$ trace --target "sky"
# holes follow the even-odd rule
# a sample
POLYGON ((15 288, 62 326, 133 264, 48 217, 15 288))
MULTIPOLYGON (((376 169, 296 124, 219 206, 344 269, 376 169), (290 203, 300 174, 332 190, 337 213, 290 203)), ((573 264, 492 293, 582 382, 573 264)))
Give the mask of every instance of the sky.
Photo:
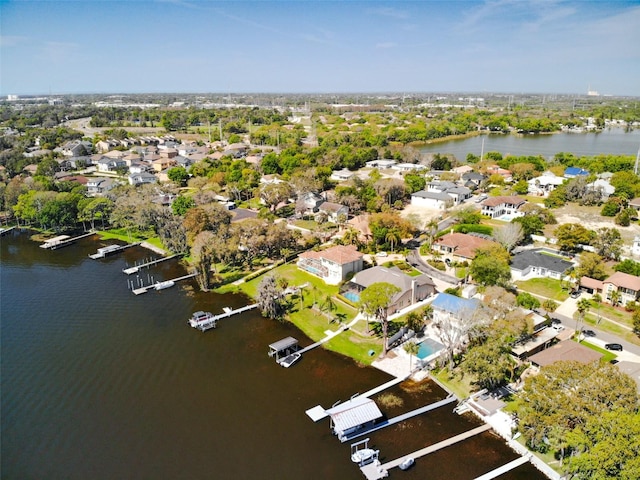
POLYGON ((585 94, 590 89, 605 95, 640 96, 640 1, 491 0, 487 1, 256 1, 142 0, 116 1, 27 1, 0 0, 0 94, 28 95, 82 93, 278 93, 477 92, 585 94))

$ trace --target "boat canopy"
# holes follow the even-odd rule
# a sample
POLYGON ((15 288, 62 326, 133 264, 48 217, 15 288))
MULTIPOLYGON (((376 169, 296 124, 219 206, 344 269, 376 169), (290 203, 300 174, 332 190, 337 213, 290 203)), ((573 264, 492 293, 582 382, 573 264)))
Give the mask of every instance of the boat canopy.
POLYGON ((285 350, 294 346, 298 344, 298 340, 292 337, 287 337, 283 339, 273 343, 269 345, 270 352, 279 352, 285 350))
POLYGON ((353 399, 332 408, 327 411, 331 418, 335 432, 343 432, 375 420, 381 418, 383 415, 373 400, 365 397, 357 397, 353 399))

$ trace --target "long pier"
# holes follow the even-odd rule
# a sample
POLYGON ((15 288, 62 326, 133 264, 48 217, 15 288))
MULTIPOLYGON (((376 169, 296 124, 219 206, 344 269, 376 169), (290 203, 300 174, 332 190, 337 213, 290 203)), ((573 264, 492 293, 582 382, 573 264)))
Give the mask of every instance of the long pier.
POLYGON ((410 457, 415 459, 435 452, 439 450, 450 446, 474 436, 490 429, 490 425, 486 424, 468 431, 411 453, 399 458, 383 464, 372 463, 361 467, 362 472, 368 480, 377 480, 387 477, 389 469, 398 467, 406 458, 410 457))
MULTIPOLYGON (((157 282, 153 284, 134 289, 131 291, 136 295, 138 295, 146 293, 150 290, 154 290, 158 289, 159 291, 158 285, 163 283, 165 282, 157 282)), ((191 278, 196 276, 198 274, 195 273, 179 277, 170 280, 164 281, 167 282, 171 282, 175 283, 175 282, 191 278)))
POLYGON ((204 332, 205 331, 216 327, 217 321, 223 318, 227 318, 237 314, 239 314, 256 308, 260 305, 256 303, 257 304, 251 304, 234 310, 228 309, 224 313, 213 316, 199 324, 194 327, 204 332))
POLYGON ((406 420, 413 417, 417 416, 453 402, 457 402, 457 398, 455 396, 451 396, 444 399, 392 418, 364 430, 359 430, 350 435, 346 435, 340 439, 343 443, 368 434, 381 429, 406 420))
POLYGON ((143 263, 139 265, 135 265, 135 266, 123 269, 123 272, 128 275, 130 275, 138 272, 142 269, 174 258, 179 255, 175 254, 170 256, 161 258, 143 263))
POLYGON ((40 247, 43 248, 53 250, 64 247, 70 245, 78 240, 95 234, 95 232, 90 232, 74 237, 70 237, 66 235, 62 235, 48 240, 41 244, 40 247))
POLYGON ((491 471, 481 476, 476 478, 475 480, 490 480, 495 478, 526 463, 530 460, 530 456, 523 456, 491 471))

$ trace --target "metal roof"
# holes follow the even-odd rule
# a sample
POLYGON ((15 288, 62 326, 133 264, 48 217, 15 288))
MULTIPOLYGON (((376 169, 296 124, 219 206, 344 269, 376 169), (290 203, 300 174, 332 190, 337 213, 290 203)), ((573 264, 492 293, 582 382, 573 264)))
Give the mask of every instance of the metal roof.
POLYGON ((337 432, 343 432, 347 430, 377 419, 383 416, 381 412, 373 400, 365 397, 357 397, 354 399, 327 410, 327 412, 331 417, 334 427, 337 432))
POLYGON ((278 351, 278 352, 291 347, 297 344, 298 340, 292 337, 287 337, 283 339, 273 343, 269 345, 270 350, 278 351))

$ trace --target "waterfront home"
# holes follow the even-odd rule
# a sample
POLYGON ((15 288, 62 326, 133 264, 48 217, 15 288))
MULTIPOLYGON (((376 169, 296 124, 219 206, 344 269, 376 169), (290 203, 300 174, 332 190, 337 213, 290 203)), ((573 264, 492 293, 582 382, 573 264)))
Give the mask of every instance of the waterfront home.
POLYGON ((514 255, 511 259, 511 263, 510 267, 513 280, 527 280, 533 278, 551 278, 559 280, 565 277, 574 266, 572 262, 558 254, 543 248, 522 251, 514 255))
POLYGON ((468 234, 452 232, 437 239, 432 246, 435 251, 438 251, 452 259, 459 260, 473 260, 478 249, 486 248, 493 245, 498 245, 498 243, 484 235, 472 234, 468 234))
POLYGON ((525 215, 520 211, 521 207, 527 202, 524 198, 517 196, 498 196, 496 197, 490 197, 482 202, 482 209, 481 213, 491 218, 497 218, 506 216, 505 220, 525 215))
POLYGON ((564 172, 564 177, 570 179, 570 178, 574 178, 578 176, 588 176, 589 172, 588 171, 578 167, 567 167, 564 172))
POLYGON ((435 294, 436 292, 435 284, 431 278, 423 274, 418 276, 412 277, 404 273, 396 266, 389 268, 381 266, 377 266, 372 268, 361 271, 354 276, 350 282, 343 287, 343 291, 346 297, 355 302, 359 301, 359 293, 372 284, 384 282, 395 286, 400 290, 391 299, 387 312, 388 314, 392 314, 403 308, 407 307, 423 300, 435 294))
POLYGON ((320 278, 327 284, 336 285, 345 280, 349 274, 361 271, 363 267, 363 254, 357 251, 356 246, 346 246, 338 245, 322 251, 308 251, 300 254, 297 264, 298 268, 307 272, 320 278))

